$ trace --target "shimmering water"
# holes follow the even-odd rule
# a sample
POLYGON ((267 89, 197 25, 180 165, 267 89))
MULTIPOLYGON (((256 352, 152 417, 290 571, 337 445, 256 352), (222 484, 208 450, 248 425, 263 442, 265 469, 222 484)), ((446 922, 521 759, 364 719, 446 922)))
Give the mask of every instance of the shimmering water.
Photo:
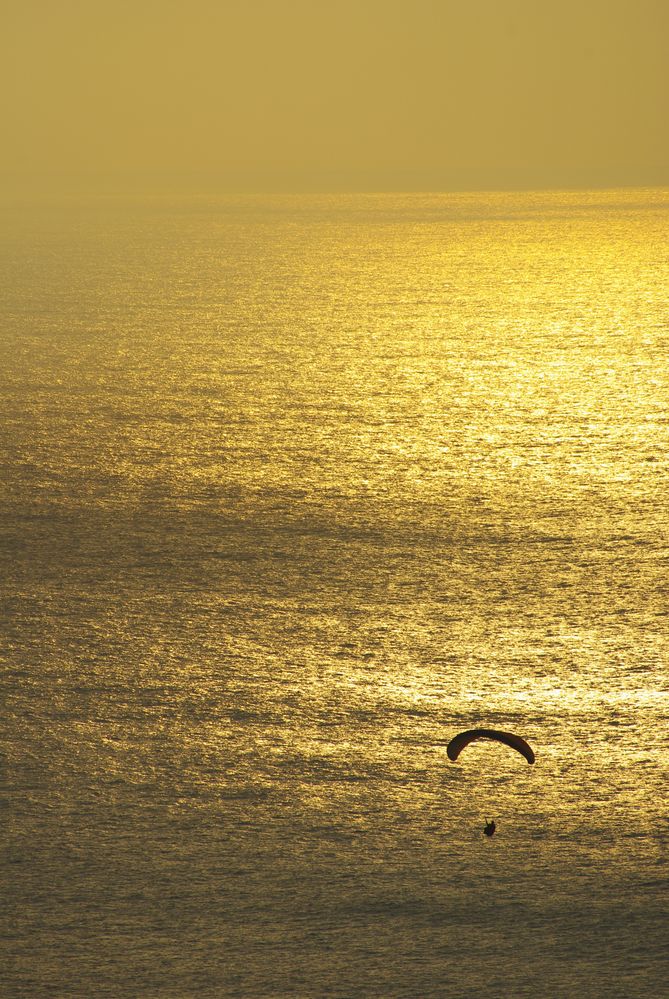
POLYGON ((435 997, 654 997, 666 995, 667 890, 669 886, 668 719, 669 191, 596 193, 257 199, 88 203, 10 212, 5 221, 0 357, 2 457, 0 515, 7 828, 8 996, 435 997), (475 724, 511 729, 528 737, 538 756, 534 768, 504 747, 479 744, 450 765, 444 747, 454 733, 475 724), (492 841, 480 835, 486 816, 499 824, 492 841))

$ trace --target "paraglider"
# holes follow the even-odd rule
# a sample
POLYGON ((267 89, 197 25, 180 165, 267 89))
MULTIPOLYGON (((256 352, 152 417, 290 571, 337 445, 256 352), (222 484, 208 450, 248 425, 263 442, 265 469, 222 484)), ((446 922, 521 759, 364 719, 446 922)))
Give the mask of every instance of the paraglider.
POLYGON ((499 742, 517 751, 532 765, 535 761, 535 754, 527 742, 519 736, 514 734, 491 729, 478 728, 461 732, 450 741, 447 747, 447 755, 452 762, 456 761, 464 748, 474 741, 481 740, 491 740, 499 742))
MULTIPOLYGON (((447 755, 452 762, 456 761, 464 748, 474 741, 483 740, 489 740, 501 743, 515 750, 522 755, 529 764, 534 764, 536 755, 530 745, 521 737, 515 734, 491 729, 478 728, 464 731, 455 736, 447 745, 447 755)), ((496 824, 494 820, 486 820, 483 830, 484 835, 490 838, 495 834, 496 824)))

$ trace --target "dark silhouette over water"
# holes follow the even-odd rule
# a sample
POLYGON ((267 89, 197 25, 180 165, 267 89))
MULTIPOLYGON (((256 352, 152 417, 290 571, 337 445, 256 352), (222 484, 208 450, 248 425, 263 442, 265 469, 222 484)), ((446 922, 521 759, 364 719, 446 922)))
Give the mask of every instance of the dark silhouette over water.
POLYGON ((449 743, 447 747, 447 755, 452 762, 456 761, 462 750, 472 742, 484 739, 499 742, 510 747, 522 754, 529 764, 533 764, 535 760, 535 754, 527 742, 519 736, 514 734, 492 729, 476 728, 459 733, 449 743))

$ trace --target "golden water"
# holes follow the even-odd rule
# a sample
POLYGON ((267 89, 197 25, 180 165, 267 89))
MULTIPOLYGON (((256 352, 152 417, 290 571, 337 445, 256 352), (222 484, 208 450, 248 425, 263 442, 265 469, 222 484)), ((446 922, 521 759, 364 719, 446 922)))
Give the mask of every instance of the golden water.
POLYGON ((378 196, 87 203, 10 212, 5 226, 0 371, 2 393, 1 576, 10 926, 9 996, 444 997, 452 996, 655 997, 666 988, 668 629, 667 578, 669 193, 655 190, 567 194, 378 196), (444 747, 453 733, 475 725, 512 729, 530 739, 538 758, 534 768, 504 747, 479 744, 450 765, 444 747), (480 835, 485 817, 498 820, 494 840, 480 835))

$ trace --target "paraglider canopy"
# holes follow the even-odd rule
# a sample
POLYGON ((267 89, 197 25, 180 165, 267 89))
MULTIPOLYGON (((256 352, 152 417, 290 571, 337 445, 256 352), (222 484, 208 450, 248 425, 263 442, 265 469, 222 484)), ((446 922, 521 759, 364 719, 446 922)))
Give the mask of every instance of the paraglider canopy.
POLYGON ((447 754, 450 760, 455 762, 463 749, 473 741, 482 740, 490 740, 499 742, 512 748, 522 754, 529 764, 533 764, 535 760, 535 754, 527 742, 519 736, 511 733, 490 729, 479 728, 465 731, 458 734, 450 741, 447 747, 447 754))

